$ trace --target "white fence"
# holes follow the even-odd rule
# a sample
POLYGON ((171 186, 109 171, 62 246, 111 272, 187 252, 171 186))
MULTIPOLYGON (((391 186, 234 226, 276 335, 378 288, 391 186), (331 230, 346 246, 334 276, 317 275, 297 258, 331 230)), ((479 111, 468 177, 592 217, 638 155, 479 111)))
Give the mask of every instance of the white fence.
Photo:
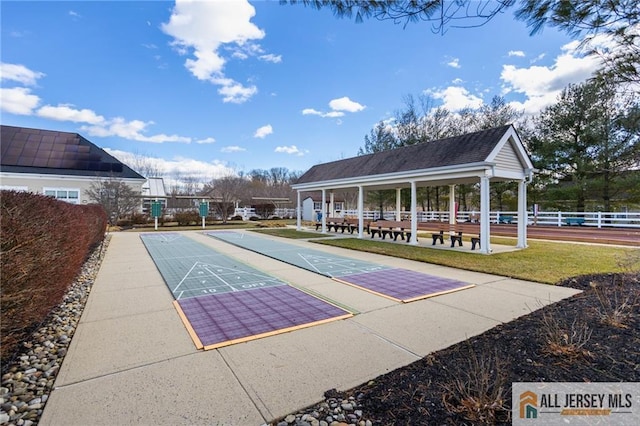
MULTIPOLYGON (((600 228, 613 227, 640 228, 640 212, 539 212, 535 216, 533 212, 528 212, 528 225, 566 226, 570 223, 600 228)), ((418 221, 449 221, 449 211, 417 211, 418 221)), ((501 221, 514 223, 518 223, 518 216, 516 211, 491 211, 490 216, 490 221, 495 224, 501 221)), ((479 212, 472 211, 470 212, 457 212, 457 222, 475 222, 479 220, 479 212)), ((273 215, 283 218, 296 218, 296 209, 276 209, 273 215)), ((253 208, 239 208, 234 212, 247 220, 256 214, 253 208)), ((368 210, 363 212, 364 218, 368 220, 377 220, 381 218, 379 211, 368 210)), ((343 210, 339 216, 358 217, 358 210, 343 210)), ((384 220, 396 220, 396 211, 384 211, 384 220)), ((410 212, 401 211, 400 219, 410 217, 410 212)))

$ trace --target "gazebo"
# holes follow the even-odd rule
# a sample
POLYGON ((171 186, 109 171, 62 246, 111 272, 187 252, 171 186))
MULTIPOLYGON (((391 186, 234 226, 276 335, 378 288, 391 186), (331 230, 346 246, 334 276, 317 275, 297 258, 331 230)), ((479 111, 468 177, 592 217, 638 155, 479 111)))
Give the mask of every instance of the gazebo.
MULTIPOLYGON (((402 188, 411 187, 411 244, 417 245, 417 187, 449 185, 450 191, 450 221, 455 221, 455 185, 480 183, 480 253, 491 254, 490 239, 490 182, 518 181, 518 235, 517 248, 527 248, 527 198, 526 187, 533 175, 534 167, 514 126, 506 125, 463 135, 406 146, 391 150, 315 165, 300 177, 292 187, 297 193, 297 228, 301 230, 301 193, 311 191, 322 191, 323 206, 328 192, 331 199, 335 190, 358 188, 359 238, 363 238, 363 211, 365 190, 396 189, 398 207, 400 203, 400 192, 402 188)), ((326 233, 326 215, 322 216, 322 230, 326 233)))

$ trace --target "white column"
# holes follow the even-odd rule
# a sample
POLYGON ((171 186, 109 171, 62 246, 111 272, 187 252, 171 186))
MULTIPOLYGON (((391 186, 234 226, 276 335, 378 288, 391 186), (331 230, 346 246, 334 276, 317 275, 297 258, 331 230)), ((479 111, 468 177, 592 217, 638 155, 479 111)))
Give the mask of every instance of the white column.
POLYGON ((330 199, 329 216, 331 217, 335 217, 335 212, 334 201, 335 201, 334 197, 334 193, 332 190, 330 193, 330 199))
POLYGON ((296 206, 297 210, 296 214, 297 218, 296 225, 296 229, 301 232, 301 198, 300 191, 297 191, 297 201, 296 206))
POLYGON ((326 191, 323 187, 322 192, 322 217, 321 221, 322 227, 321 225, 321 230, 322 234, 327 232, 326 221, 327 212, 326 209, 326 191))
POLYGON ((449 223, 452 224, 456 224, 457 218, 456 219, 455 204, 455 185, 449 185, 449 196, 450 200, 449 209, 449 223))
POLYGON ((396 220, 399 221, 401 220, 401 188, 396 188, 396 220))
POLYGON ((524 179, 518 183, 518 239, 517 248, 527 248, 527 226, 528 222, 527 205, 527 186, 526 179, 524 179))
POLYGON ((490 202, 489 181, 489 177, 484 176, 480 178, 480 252, 488 255, 491 251, 490 244, 490 202))
POLYGON ((358 239, 362 239, 364 235, 364 222, 363 218, 364 202, 364 191, 363 186, 358 186, 358 239))
POLYGON ((418 245, 417 238, 417 199, 416 182, 411 180, 411 238, 410 245, 418 245))

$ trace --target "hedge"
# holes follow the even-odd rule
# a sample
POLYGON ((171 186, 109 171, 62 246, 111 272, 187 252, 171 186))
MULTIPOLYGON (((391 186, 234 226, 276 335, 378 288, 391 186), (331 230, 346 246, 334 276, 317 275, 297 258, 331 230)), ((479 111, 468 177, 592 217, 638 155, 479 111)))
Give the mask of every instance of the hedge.
POLYGON ((60 303, 93 248, 103 240, 107 224, 105 209, 97 205, 74 205, 38 194, 2 190, 0 195, 0 303, 2 307, 0 327, 2 365, 6 365, 18 349, 21 342, 44 321, 53 308, 60 303))

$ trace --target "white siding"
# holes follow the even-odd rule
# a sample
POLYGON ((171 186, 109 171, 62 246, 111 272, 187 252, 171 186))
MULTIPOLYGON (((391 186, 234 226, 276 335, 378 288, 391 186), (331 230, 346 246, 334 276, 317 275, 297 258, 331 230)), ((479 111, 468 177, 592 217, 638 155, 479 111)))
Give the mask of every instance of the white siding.
MULTIPOLYGON (((25 188, 26 191, 39 194, 44 194, 46 190, 72 190, 79 191, 78 198, 73 200, 74 203, 81 204, 85 204, 90 202, 86 193, 93 183, 104 178, 94 177, 51 175, 45 175, 21 173, 2 173, 0 176, 3 187, 16 187, 25 188)), ((129 185, 136 194, 141 194, 143 181, 144 180, 122 179, 122 181, 129 185)))
POLYGON ((525 167, 521 162, 510 140, 503 147, 497 155, 495 161, 498 169, 518 172, 522 172, 525 167))

